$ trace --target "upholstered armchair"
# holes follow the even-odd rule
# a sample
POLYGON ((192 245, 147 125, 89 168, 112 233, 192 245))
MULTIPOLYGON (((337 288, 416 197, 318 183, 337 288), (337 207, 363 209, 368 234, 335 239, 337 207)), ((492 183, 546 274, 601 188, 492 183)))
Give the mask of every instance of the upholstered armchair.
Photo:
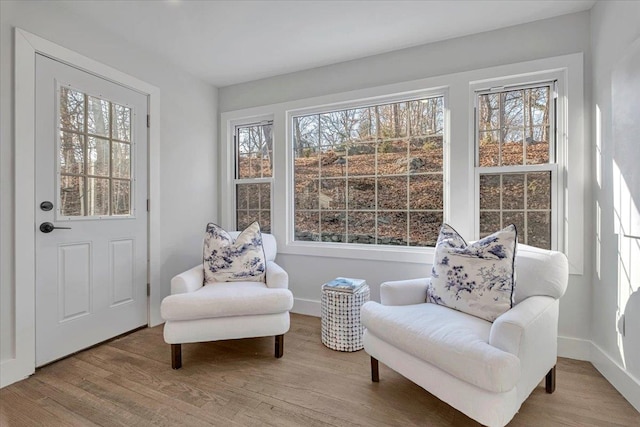
POLYGON ((515 261, 516 281, 513 306, 492 322, 445 306, 425 301, 431 278, 424 278, 383 283, 380 289, 381 303, 370 301, 362 307, 361 320, 366 329, 363 337, 364 349, 371 357, 372 382, 379 381, 378 360, 468 416, 486 426, 503 426, 509 422, 526 399, 544 378, 547 393, 552 393, 555 388, 555 368, 557 357, 557 338, 559 299, 566 290, 568 278, 568 265, 566 257, 562 253, 540 249, 525 245, 518 245, 515 261))
MULTIPOLYGON (((283 356, 284 335, 290 328, 289 312, 293 305, 293 297, 288 288, 288 274, 274 262, 277 251, 277 245, 273 234, 261 233, 266 264, 265 281, 238 281, 205 283, 205 273, 202 263, 174 277, 171 281, 171 295, 164 299, 161 306, 161 315, 165 319, 164 334, 165 342, 171 344, 172 368, 179 369, 182 365, 181 344, 255 337, 275 336, 275 357, 279 358, 283 356)), ((231 237, 238 238, 240 232, 230 232, 231 237)))

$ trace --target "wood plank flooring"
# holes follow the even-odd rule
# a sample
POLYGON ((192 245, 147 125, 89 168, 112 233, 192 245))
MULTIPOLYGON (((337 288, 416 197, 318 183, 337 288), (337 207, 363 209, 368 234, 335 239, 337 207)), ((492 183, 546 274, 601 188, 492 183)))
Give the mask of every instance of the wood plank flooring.
MULTIPOLYGON (((39 369, 32 377, 0 390, 0 426, 365 426, 478 426, 475 422, 380 363, 380 383, 371 383, 369 357, 365 352, 343 353, 330 350, 320 343, 320 318, 293 314, 290 332, 285 335, 284 357, 278 360, 273 356, 274 338, 263 338, 183 345, 183 368, 173 371, 170 364, 170 346, 163 342, 162 327, 143 329, 39 369)), ((587 362, 559 359, 556 392, 550 395, 545 393, 543 383, 534 391, 510 424, 516 426, 640 426, 640 414, 587 362)))

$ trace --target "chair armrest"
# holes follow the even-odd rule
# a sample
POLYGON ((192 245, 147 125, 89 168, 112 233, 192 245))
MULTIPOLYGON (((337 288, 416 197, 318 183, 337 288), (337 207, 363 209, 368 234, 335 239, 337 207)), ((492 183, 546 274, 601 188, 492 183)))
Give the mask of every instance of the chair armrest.
POLYGON ((288 273, 281 267, 273 261, 266 261, 266 283, 267 287, 272 288, 281 288, 288 289, 288 273))
POLYGON ((415 279, 385 282, 381 284, 380 289, 381 303, 384 305, 407 305, 425 303, 426 299, 427 288, 430 282, 430 278, 421 278, 415 279))
MULTIPOLYGON (((518 356, 522 353, 524 342, 540 335, 547 337, 557 337, 557 317, 552 310, 555 299, 551 297, 541 296, 533 296, 524 300, 497 318, 491 328, 489 340, 489 344, 502 350, 518 356)), ((553 338, 554 342, 558 340, 553 338)))
POLYGON ((171 295, 176 294, 192 292, 202 287, 204 282, 204 274, 203 265, 200 264, 176 276, 171 279, 171 295))
POLYGON ((496 319, 491 328, 488 344, 519 357, 522 375, 518 387, 519 391, 527 394, 532 390, 557 362, 557 338, 559 306, 559 301, 552 297, 538 295, 527 298, 496 319))

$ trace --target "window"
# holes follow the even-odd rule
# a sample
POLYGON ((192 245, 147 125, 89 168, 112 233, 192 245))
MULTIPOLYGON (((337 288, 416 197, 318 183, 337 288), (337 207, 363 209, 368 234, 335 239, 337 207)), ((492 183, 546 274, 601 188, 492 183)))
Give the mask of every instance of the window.
MULTIPOLYGON (((448 222, 469 240, 475 240, 511 222, 516 223, 521 242, 562 251, 568 256, 570 273, 582 273, 584 257, 584 199, 583 182, 590 153, 584 141, 583 54, 574 54, 379 86, 298 99, 295 91, 286 94, 284 101, 221 113, 222 157, 220 223, 230 229, 237 221, 237 154, 234 139, 238 125, 273 122, 274 138, 273 176, 261 182, 270 184, 271 224, 279 240, 279 253, 313 258, 314 271, 324 271, 333 258, 422 264, 431 257, 441 222, 448 222)), ((249 210, 247 201, 240 210, 249 210)))
POLYGON ((548 83, 476 92, 476 167, 479 186, 479 224, 480 238, 513 223, 517 226, 519 242, 547 249, 554 247, 553 225, 555 219, 553 197, 556 173, 555 156, 555 83, 548 83))
POLYGON ((292 116, 292 133, 294 157, 294 240, 340 243, 410 246, 434 246, 443 220, 444 195, 443 190, 444 96, 435 96, 397 102, 365 106, 319 113, 292 116))
POLYGON ((59 141, 58 158, 60 215, 64 217, 111 216, 131 215, 131 190, 132 182, 131 159, 132 152, 131 129, 132 112, 130 108, 62 86, 59 93, 59 141))
POLYGON ((235 138, 236 168, 235 181, 236 219, 236 229, 242 230, 253 222, 258 221, 263 232, 271 233, 271 186, 273 162, 273 152, 272 121, 235 126, 235 138))

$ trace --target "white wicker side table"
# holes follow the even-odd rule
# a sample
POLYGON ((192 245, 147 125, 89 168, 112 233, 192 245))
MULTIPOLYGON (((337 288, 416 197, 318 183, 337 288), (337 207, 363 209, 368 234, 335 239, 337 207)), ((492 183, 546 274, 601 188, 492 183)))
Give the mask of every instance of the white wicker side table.
POLYGON ((362 338, 364 329, 360 321, 360 310, 362 305, 369 300, 370 292, 368 285, 365 284, 354 292, 348 292, 324 289, 322 290, 321 303, 321 333, 322 343, 326 346, 334 350, 350 352, 361 350, 363 346, 362 338))

